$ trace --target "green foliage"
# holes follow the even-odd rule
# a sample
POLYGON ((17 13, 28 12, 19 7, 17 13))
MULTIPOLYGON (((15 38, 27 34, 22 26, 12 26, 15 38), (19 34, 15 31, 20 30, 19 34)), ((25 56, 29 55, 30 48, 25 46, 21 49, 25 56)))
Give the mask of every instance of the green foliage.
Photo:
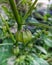
POLYGON ((8 58, 12 56, 13 54, 11 53, 12 49, 11 51, 12 47, 13 46, 8 45, 10 46, 5 45, 7 46, 3 45, 5 46, 0 46, 0 65, 7 65, 8 58))
MULTIPOLYGON (((49 55, 48 54, 49 52, 50 54, 49 49, 52 48, 52 34, 50 33, 52 33, 51 29, 52 31, 52 26, 49 25, 49 23, 45 24, 46 23, 41 23, 37 20, 34 18, 33 20, 32 14, 31 14, 34 9, 37 2, 37 0, 35 0, 33 4, 29 7, 28 11, 23 15, 25 16, 21 15, 21 13, 18 9, 14 0, 9 0, 9 4, 10 2, 9 7, 8 9, 7 6, 2 6, 2 9, 8 18, 7 21, 2 15, 1 13, 0 16, 0 24, 1 22, 0 27, 0 42, 2 39, 2 43, 0 45, 0 57, 1 55, 0 60, 1 63, 0 64, 3 65, 9 65, 7 63, 9 59, 7 59, 13 56, 15 56, 15 59, 13 59, 14 63, 14 65, 49 65, 47 61, 46 60, 48 57, 49 55), (29 40, 26 45, 25 43, 24 45, 24 40, 25 40, 26 43, 26 38, 27 33, 26 33, 28 30, 28 26, 33 27, 33 31, 31 28, 32 39, 30 41, 28 38, 30 38, 30 34, 29 36, 30 31, 28 34, 29 37, 27 37, 27 41, 28 40, 29 40), (16 40, 16 37, 14 36, 17 36, 18 39, 18 37, 21 38, 21 36, 20 35, 16 35, 16 33, 17 32, 18 32, 18 34, 23 32, 25 29, 25 34, 23 35, 24 39, 23 38, 22 39, 23 42, 16 40), (16 32, 15 33, 11 32, 10 28, 14 26, 15 23, 17 23, 16 27, 17 31, 16 32), (10 7, 11 5, 11 9, 10 7), (30 16, 30 20, 29 18, 30 16), (11 21, 12 19, 12 23, 11 21)), ((48 19, 47 15, 40 17, 42 16, 37 13, 36 15, 40 16, 39 17, 44 19, 43 22, 47 21, 48 20, 44 17, 47 17, 48 19)), ((23 3, 21 4, 24 4, 28 1, 25 0, 20 1, 23 3)), ((50 56, 51 58, 51 55, 50 56)))

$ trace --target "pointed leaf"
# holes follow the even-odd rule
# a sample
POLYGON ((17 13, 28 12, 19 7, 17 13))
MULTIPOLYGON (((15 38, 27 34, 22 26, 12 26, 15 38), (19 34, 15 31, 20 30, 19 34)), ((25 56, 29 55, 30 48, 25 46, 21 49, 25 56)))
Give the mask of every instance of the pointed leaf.
POLYGON ((52 47, 52 40, 47 38, 47 39, 44 40, 45 44, 49 46, 50 47, 52 47))
POLYGON ((35 47, 39 50, 45 54, 47 54, 47 52, 43 47, 39 46, 36 45, 35 47))

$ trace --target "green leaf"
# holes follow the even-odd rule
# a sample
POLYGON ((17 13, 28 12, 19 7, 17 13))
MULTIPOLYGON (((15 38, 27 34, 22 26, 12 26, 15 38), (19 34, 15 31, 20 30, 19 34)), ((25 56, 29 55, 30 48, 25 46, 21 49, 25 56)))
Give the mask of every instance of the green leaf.
POLYGON ((35 18, 31 17, 29 17, 27 21, 27 22, 32 23, 39 23, 35 18))
POLYGON ((35 47, 39 50, 45 54, 47 54, 47 52, 43 47, 39 46, 36 45, 35 47))
POLYGON ((52 40, 48 38, 47 37, 44 41, 46 45, 49 45, 47 46, 52 47, 52 40))
POLYGON ((3 43, 13 43, 13 42, 11 38, 5 38, 3 41, 3 43))
POLYGON ((47 61, 42 59, 43 58, 36 58, 36 61, 41 65, 49 65, 47 61))
POLYGON ((13 55, 11 51, 12 51, 12 46, 8 46, 4 45, 6 46, 0 46, 0 65, 7 65, 7 62, 8 58, 12 56, 13 55))
POLYGON ((41 58, 40 59, 37 55, 33 54, 32 55, 32 56, 36 62, 40 65, 49 65, 49 63, 45 60, 41 58))
POLYGON ((29 62, 32 62, 32 65, 41 65, 38 63, 36 62, 38 61, 34 60, 36 59, 29 55, 26 57, 30 58, 28 59, 32 61, 29 62))
POLYGON ((49 65, 47 61, 41 58, 39 58, 35 56, 33 57, 29 55, 28 58, 34 63, 31 65, 49 65))

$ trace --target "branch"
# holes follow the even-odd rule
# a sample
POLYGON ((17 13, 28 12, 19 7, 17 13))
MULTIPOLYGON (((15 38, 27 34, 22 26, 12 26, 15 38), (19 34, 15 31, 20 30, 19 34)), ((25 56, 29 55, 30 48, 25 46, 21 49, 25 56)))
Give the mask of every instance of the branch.
POLYGON ((34 7, 36 4, 38 0, 35 0, 34 2, 26 14, 25 13, 24 20, 26 20, 34 8, 34 7))
POLYGON ((3 17, 1 14, 0 16, 2 20, 2 22, 4 22, 6 26, 6 27, 10 34, 10 36, 14 43, 16 43, 16 41, 13 35, 10 31, 10 29, 7 22, 3 17))

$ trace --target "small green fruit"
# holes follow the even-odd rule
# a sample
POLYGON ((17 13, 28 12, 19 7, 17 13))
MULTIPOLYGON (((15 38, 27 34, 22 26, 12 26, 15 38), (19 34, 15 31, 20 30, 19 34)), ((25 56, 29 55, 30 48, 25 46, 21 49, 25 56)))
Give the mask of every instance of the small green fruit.
POLYGON ((32 35, 30 31, 28 30, 24 31, 20 31, 16 32, 16 39, 18 42, 27 43, 32 39, 32 35))

